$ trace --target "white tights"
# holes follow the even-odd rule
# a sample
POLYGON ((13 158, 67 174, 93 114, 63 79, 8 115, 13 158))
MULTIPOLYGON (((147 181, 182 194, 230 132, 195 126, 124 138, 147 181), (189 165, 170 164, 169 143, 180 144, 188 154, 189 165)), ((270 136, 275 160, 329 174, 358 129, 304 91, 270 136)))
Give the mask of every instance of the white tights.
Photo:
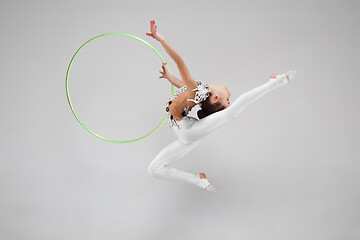
POLYGON ((184 117, 182 120, 177 122, 179 124, 180 130, 175 124, 172 128, 176 132, 178 139, 166 146, 155 158, 148 167, 148 173, 155 177, 186 182, 194 184, 204 189, 210 184, 206 179, 200 179, 198 174, 191 173, 179 170, 168 165, 182 158, 198 145, 202 138, 225 124, 236 117, 249 105, 267 93, 275 89, 288 83, 285 74, 277 76, 275 79, 271 79, 266 83, 244 93, 235 100, 230 106, 223 110, 214 113, 200 120, 189 116, 184 117))

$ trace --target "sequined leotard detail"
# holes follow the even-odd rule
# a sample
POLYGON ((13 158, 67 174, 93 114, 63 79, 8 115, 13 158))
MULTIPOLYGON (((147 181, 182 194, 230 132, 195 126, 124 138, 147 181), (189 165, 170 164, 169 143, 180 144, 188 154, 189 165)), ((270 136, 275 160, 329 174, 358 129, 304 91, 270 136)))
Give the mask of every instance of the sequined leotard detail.
MULTIPOLYGON (((198 86, 194 89, 191 91, 196 91, 194 99, 187 99, 187 101, 191 101, 195 103, 196 104, 198 104, 206 99, 210 94, 211 90, 209 90, 207 85, 199 80, 196 79, 197 83, 198 81, 198 86)), ((175 93, 170 97, 168 102, 166 106, 166 110, 168 113, 168 118, 170 126, 173 127, 175 123, 179 129, 180 128, 175 119, 170 113, 169 110, 169 106, 176 97, 180 94, 188 90, 187 86, 185 85, 175 91, 175 93)), ((185 107, 182 113, 183 118, 189 114, 189 107, 191 106, 186 106, 188 107, 185 107)))

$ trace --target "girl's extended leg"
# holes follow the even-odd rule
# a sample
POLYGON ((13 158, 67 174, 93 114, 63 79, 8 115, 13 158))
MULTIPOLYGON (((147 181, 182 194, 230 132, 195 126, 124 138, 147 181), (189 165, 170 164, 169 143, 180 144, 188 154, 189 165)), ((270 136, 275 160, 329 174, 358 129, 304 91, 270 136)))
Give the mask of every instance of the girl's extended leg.
POLYGON ((155 177, 163 178, 171 180, 177 180, 194 184, 204 189, 211 191, 216 191, 216 187, 215 189, 206 179, 201 179, 199 175, 179 170, 174 168, 167 165, 178 160, 183 157, 187 154, 195 147, 199 144, 199 141, 186 144, 178 139, 173 142, 164 148, 155 158, 151 163, 148 168, 148 173, 155 177))
MULTIPOLYGON (((271 79, 266 83, 255 88, 245 93, 240 96, 227 108, 221 111, 212 114, 200 120, 195 122, 192 127, 183 132, 182 137, 188 142, 193 142, 199 140, 213 131, 224 125, 228 122, 233 119, 248 106, 255 101, 263 96, 267 93, 275 89, 288 83, 286 75, 290 75, 290 71, 287 74, 277 75, 277 78, 271 79)), ((291 75, 290 79, 294 77, 295 71, 291 75)))

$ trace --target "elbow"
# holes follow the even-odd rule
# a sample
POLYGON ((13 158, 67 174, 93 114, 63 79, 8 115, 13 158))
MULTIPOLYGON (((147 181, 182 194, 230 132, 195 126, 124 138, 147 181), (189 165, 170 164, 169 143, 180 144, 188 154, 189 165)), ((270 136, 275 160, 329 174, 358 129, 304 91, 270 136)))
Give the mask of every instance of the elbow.
POLYGON ((182 57, 178 56, 180 57, 177 57, 174 61, 178 67, 182 65, 183 63, 184 65, 184 59, 183 61, 182 57))

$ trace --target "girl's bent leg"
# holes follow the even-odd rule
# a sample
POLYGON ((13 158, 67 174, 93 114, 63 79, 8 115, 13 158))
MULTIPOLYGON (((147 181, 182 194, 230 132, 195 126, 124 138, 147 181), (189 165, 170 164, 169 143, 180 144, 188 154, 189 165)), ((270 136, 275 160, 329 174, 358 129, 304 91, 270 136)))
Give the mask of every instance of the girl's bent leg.
POLYGON ((199 144, 199 141, 186 144, 178 139, 172 143, 165 147, 155 158, 151 163, 148 168, 148 173, 155 177, 167 179, 172 180, 176 180, 191 183, 205 189, 210 183, 206 179, 200 179, 198 174, 191 173, 179 170, 175 168, 168 166, 168 164, 172 163, 178 160, 183 157, 199 144))
POLYGON ((269 81, 247 92, 238 97, 229 107, 221 111, 212 114, 194 123, 191 128, 186 130, 184 133, 184 138, 190 142, 199 140, 213 131, 224 125, 228 122, 236 117, 248 106, 255 101, 263 96, 267 93, 279 87, 286 85, 288 82, 286 78, 285 74, 276 76, 278 78, 267 80, 269 81))

